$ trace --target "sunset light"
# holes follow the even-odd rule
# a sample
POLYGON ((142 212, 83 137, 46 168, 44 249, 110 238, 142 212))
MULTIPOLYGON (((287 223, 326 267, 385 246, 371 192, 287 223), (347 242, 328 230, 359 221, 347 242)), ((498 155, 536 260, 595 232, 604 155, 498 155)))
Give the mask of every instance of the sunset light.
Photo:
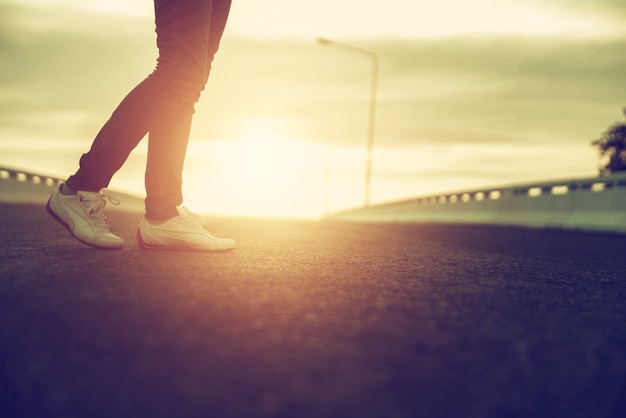
MULTIPOLYGON (((571 2, 556 0, 443 0, 435 2, 338 0, 321 0, 316 2, 235 0, 209 82, 196 108, 183 181, 185 204, 195 211, 223 215, 317 218, 325 213, 363 205, 365 193, 373 204, 447 190, 596 174, 598 157, 589 144, 602 130, 622 117, 626 87, 622 80, 626 65, 625 7, 613 1, 571 2), (321 38, 375 53, 379 60, 371 169, 371 192, 366 189, 372 62, 364 56, 316 42, 321 38)), ((1 61, 12 64, 0 67, 0 164, 65 177, 76 170, 79 156, 87 151, 96 133, 127 92, 154 69, 156 53, 152 0, 78 1, 0 0, 1 61)), ((145 139, 111 181, 111 187, 144 195, 145 139)))
MULTIPOLYGON (((212 183, 221 182, 219 198, 232 202, 229 212, 245 215, 282 216, 316 216, 321 214, 321 190, 322 182, 321 169, 325 155, 320 146, 284 136, 279 133, 280 122, 263 120, 252 120, 239 138, 221 144, 221 150, 212 158, 219 159, 220 172, 212 183)), ((209 196, 206 202, 198 202, 198 206, 209 207, 213 198, 209 196)), ((201 193, 188 193, 190 200, 201 193)), ((189 187, 199 189, 193 185, 189 187)))
POLYGON ((365 418, 626 417, 626 293, 624 259, 626 231, 626 0, 0 0, 0 417, 83 418, 365 418))

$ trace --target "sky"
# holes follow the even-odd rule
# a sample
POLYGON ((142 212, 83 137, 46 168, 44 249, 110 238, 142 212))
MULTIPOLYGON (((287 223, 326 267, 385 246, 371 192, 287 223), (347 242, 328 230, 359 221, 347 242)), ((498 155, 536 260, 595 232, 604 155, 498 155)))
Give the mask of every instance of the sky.
MULTIPOLYGON (((207 89, 198 103, 185 170, 185 201, 193 210, 221 214, 311 217, 363 203, 371 59, 366 55, 315 42, 320 36, 377 53, 379 62, 371 200, 372 204, 434 193, 527 182, 596 175, 600 159, 589 143, 615 122, 622 120, 626 94, 626 3, 619 0, 409 0, 318 0, 312 3, 289 0, 234 0, 227 28, 207 89)), ((122 97, 153 69, 156 56, 152 0, 0 0, 0 165, 30 169, 64 177, 76 170, 78 159, 122 97)), ((144 142, 115 177, 110 187, 143 193, 144 142)))

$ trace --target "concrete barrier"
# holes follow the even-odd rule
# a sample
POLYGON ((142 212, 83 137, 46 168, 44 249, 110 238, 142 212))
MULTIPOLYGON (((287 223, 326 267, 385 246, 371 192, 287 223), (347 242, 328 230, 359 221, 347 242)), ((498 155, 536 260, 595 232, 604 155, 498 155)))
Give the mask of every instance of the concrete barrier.
POLYGON ((326 219, 362 222, 420 222, 509 225, 538 228, 558 228, 617 232, 626 233, 626 173, 618 173, 608 176, 561 180, 455 192, 418 197, 411 199, 333 213, 326 219))
POLYGON ((0 201, 6 203, 41 203, 42 199, 45 203, 45 201, 52 191, 62 180, 56 177, 48 176, 34 173, 22 170, 4 167, 0 167, 0 201))
MULTIPOLYGON (((17 203, 40 204, 45 203, 56 186, 65 180, 60 178, 7 167, 0 167, 0 202, 5 203, 17 203)), ((124 210, 134 211, 143 210, 144 206, 144 202, 142 197, 127 192, 113 191, 120 198, 121 204, 120 208, 124 210)))

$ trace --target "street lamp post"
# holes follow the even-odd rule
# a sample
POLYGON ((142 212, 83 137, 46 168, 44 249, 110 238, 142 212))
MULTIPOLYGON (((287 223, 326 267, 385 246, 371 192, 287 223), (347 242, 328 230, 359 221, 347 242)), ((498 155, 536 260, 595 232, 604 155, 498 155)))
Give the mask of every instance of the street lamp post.
POLYGON ((322 45, 334 46, 367 55, 371 59, 372 63, 371 81, 369 107, 368 129, 367 146, 367 152, 365 174, 364 207, 369 206, 370 200, 370 194, 372 170, 372 158, 374 142, 374 136, 376 113, 376 102, 378 75, 378 56, 375 52, 339 42, 324 38, 317 38, 318 43, 322 45))

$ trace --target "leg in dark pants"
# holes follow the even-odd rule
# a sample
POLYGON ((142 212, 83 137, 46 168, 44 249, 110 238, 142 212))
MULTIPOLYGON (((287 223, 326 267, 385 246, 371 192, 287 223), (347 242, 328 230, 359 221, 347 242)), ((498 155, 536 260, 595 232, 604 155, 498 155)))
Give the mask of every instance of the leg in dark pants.
POLYGON ((96 191, 108 186, 113 175, 123 164, 130 153, 145 135, 149 134, 148 157, 146 171, 146 218, 161 220, 177 215, 176 206, 182 204, 182 173, 194 108, 207 81, 214 56, 218 49, 230 8, 231 0, 155 0, 155 19, 159 54, 156 70, 126 96, 99 132, 89 152, 81 157, 79 170, 67 180, 67 185, 74 190, 96 191))

